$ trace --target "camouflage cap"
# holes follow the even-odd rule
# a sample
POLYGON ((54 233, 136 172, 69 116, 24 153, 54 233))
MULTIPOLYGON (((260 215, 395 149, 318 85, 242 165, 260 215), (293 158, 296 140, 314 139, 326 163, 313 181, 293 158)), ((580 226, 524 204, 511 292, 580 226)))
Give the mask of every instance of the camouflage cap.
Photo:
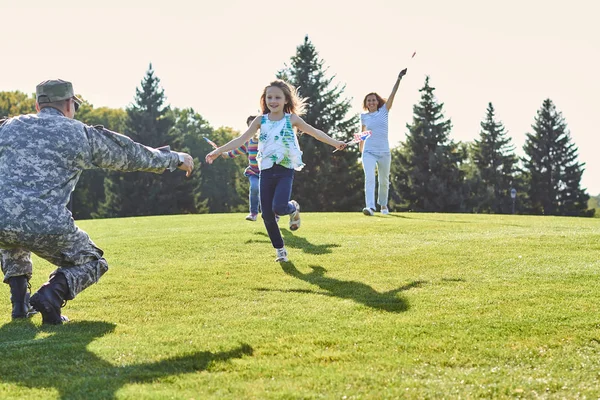
POLYGON ((36 86, 36 99, 39 104, 48 103, 74 98, 74 100, 80 104, 83 103, 81 99, 74 95, 73 87, 71 82, 66 81, 59 79, 54 80, 47 80, 40 83, 36 86))

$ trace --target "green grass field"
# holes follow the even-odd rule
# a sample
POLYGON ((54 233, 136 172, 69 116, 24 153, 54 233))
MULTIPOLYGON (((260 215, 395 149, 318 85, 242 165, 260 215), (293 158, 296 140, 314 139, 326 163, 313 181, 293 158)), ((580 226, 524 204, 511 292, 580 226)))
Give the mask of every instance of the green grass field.
MULTIPOLYGON (((366 217, 359 213, 303 213, 302 229, 292 234, 285 219, 280 222, 291 262, 278 264, 262 223, 245 221, 242 214, 203 215, 83 221, 79 223, 103 250, 111 268, 98 284, 88 288, 62 310, 73 322, 59 327, 42 327, 39 315, 27 321, 10 322, 9 286, 3 285, 0 321, 0 399, 54 398, 71 399, 283 399, 494 398, 598 398, 600 394, 600 225, 597 219, 546 217, 408 213, 366 217)), ((54 267, 35 257, 33 287, 37 290, 54 267)))

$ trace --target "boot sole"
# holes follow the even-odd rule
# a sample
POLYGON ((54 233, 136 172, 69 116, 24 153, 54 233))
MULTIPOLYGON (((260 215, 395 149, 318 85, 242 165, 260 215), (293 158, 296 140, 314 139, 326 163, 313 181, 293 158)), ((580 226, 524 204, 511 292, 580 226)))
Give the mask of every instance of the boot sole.
POLYGON ((37 293, 31 297, 30 302, 31 306, 42 314, 42 323, 44 324, 59 325, 63 323, 63 319, 60 313, 60 308, 58 313, 55 308, 44 296, 37 293))

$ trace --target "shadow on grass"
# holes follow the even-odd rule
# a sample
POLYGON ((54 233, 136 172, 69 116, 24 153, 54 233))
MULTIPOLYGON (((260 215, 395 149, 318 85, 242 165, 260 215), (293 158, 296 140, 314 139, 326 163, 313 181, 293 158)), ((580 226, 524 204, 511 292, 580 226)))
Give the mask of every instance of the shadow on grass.
POLYGON ((339 244, 331 243, 333 244, 322 244, 318 245, 310 243, 306 238, 294 235, 291 231, 283 229, 281 230, 286 246, 287 247, 301 249, 304 253, 319 255, 332 253, 331 249, 341 247, 339 244))
POLYGON ((114 399, 117 391, 125 385, 133 383, 148 383, 174 375, 207 370, 214 363, 253 354, 251 346, 243 344, 229 351, 213 353, 209 352, 198 352, 162 360, 157 362, 126 365, 115 365, 99 357, 87 349, 88 345, 95 340, 112 332, 115 328, 114 324, 103 322, 73 322, 58 327, 38 328, 29 320, 9 322, 0 328, 0 382, 14 383, 27 388, 53 388, 57 390, 61 399, 88 399, 92 398, 107 399, 114 399))
POLYGON ((441 281, 446 282, 465 282, 467 281, 463 278, 444 277, 443 277, 442 276, 441 281))
MULTIPOLYGON (((267 244, 271 244, 270 240, 260 240, 250 239, 244 242, 245 244, 260 243, 267 244)), ((266 233, 265 236, 267 236, 266 233)))
POLYGON ((410 219, 414 219, 410 217, 409 216, 396 214, 394 213, 390 213, 390 214, 383 216, 379 216, 383 218, 392 217, 397 218, 410 219))
MULTIPOLYGON (((299 271, 292 262, 281 263, 283 271, 287 274, 296 278, 317 286, 326 292, 316 292, 300 289, 283 291, 287 292, 307 293, 318 294, 352 300, 356 302, 372 308, 388 312, 402 312, 408 310, 408 304, 405 300, 397 296, 398 293, 422 286, 426 282, 422 281, 415 281, 392 290, 380 293, 364 283, 352 281, 345 281, 325 276, 326 269, 319 266, 311 266, 312 272, 304 274, 299 271)), ((256 290, 267 291, 273 291, 272 289, 260 288, 256 290)))
MULTIPOLYGON (((383 218, 391 217, 408 219, 419 220, 429 221, 434 222, 455 223, 470 224, 474 222, 472 221, 458 220, 442 220, 438 219, 422 218, 415 217, 414 214, 409 216, 410 215, 404 215, 394 214, 392 213, 385 216, 379 216, 383 218)), ((426 214, 432 214, 430 213, 423 213, 426 214)))
MULTIPOLYGON (((333 248, 342 247, 338 244, 333 243, 331 244, 322 244, 318 245, 310 243, 306 238, 294 235, 291 231, 284 229, 280 229, 285 243, 285 248, 290 248, 301 249, 305 253, 317 255, 327 254, 332 253, 331 249, 333 248)), ((257 235, 260 235, 268 238, 268 234, 264 232, 256 232, 257 235)), ((266 242, 270 244, 270 241, 266 242)))

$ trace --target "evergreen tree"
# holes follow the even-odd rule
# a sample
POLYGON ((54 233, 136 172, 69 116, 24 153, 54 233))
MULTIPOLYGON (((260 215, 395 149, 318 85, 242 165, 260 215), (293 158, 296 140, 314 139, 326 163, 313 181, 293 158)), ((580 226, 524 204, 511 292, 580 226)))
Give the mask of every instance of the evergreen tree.
MULTIPOLYGON (((210 167, 205 169, 201 178, 201 188, 202 196, 211 212, 228 212, 241 211, 247 208, 247 190, 243 193, 243 182, 248 180, 243 174, 244 169, 247 164, 247 159, 241 157, 235 160, 218 158, 210 167)), ((212 140, 220 145, 228 142, 241 134, 227 127, 221 127, 213 133, 212 140)), ((207 154, 212 148, 202 153, 207 154)))
MULTIPOLYGON (((345 150, 332 154, 333 148, 308 135, 300 134, 299 141, 305 166, 294 178, 293 195, 305 211, 353 211, 361 208, 363 200, 362 177, 357 146, 350 147, 345 150)), ((349 141, 358 130, 358 116, 354 115, 348 118, 347 115, 351 107, 350 100, 341 98, 346 87, 332 84, 334 77, 326 77, 326 71, 323 60, 319 59, 318 53, 307 35, 303 43, 297 47, 295 56, 291 57, 290 65, 278 72, 278 78, 285 80, 297 88, 300 96, 307 99, 306 114, 302 117, 307 123, 339 140, 349 141)))
MULTIPOLYGON (((191 180, 185 178, 183 171, 167 172, 161 175, 147 172, 120 173, 111 173, 110 178, 105 180, 106 186, 106 200, 101 205, 99 215, 104 216, 111 216, 115 217, 191 213, 196 211, 193 196, 193 184, 191 180)), ((173 137, 171 130, 175 123, 174 119, 169 107, 165 105, 165 96, 151 64, 139 88, 137 88, 134 104, 127 109, 127 119, 126 128, 124 133, 135 141, 151 147, 159 147, 167 145, 171 145, 174 149, 184 151, 182 137, 173 137)))
POLYGON ((443 110, 443 103, 439 103, 434 95, 435 88, 429 85, 429 77, 426 77, 424 87, 419 90, 422 94, 420 102, 413 107, 413 124, 407 124, 408 132, 406 141, 392 152, 392 176, 393 194, 395 202, 402 204, 404 208, 414 211, 439 212, 457 212, 465 210, 463 191, 464 172, 460 166, 467 157, 464 148, 450 140, 451 120, 444 120, 443 110))
POLYGON ((476 208, 478 212, 497 213, 510 213, 512 204, 510 193, 515 184, 514 179, 518 159, 514 153, 514 149, 502 123, 496 120, 494 107, 490 101, 487 108, 485 118, 481 123, 481 128, 479 140, 475 140, 472 149, 472 156, 480 177, 475 195, 477 202, 476 208))
POLYGON ((580 186, 581 177, 584 170, 584 164, 577 162, 578 152, 577 147, 572 142, 565 120, 550 99, 545 99, 532 125, 533 133, 528 133, 524 149, 526 156, 523 162, 529 178, 529 188, 528 193, 531 204, 531 211, 536 214, 581 216, 593 214, 593 210, 587 211, 587 202, 589 197, 580 186))
POLYGON ((479 193, 485 192, 485 186, 482 179, 481 174, 473 158, 474 150, 474 143, 465 143, 459 142, 458 144, 462 152, 466 155, 466 160, 459 166, 464 175, 463 187, 462 191, 464 200, 463 203, 464 212, 480 212, 481 200, 479 193))
POLYGON ((172 136, 182 138, 184 151, 193 156, 195 168, 190 178, 192 182, 194 203, 197 213, 205 213, 209 211, 206 205, 206 201, 202 199, 201 180, 205 170, 201 168, 203 160, 203 156, 212 149, 202 137, 210 137, 213 131, 208 122, 191 108, 185 109, 176 109, 172 112, 175 123, 172 129, 172 136))
POLYGON ((238 136, 240 132, 234 131, 230 128, 220 128, 215 131, 210 126, 206 120, 192 109, 175 109, 174 113, 176 122, 172 132, 177 136, 183 138, 183 143, 186 151, 195 156, 195 162, 196 168, 191 177, 194 189, 194 200, 197 211, 202 213, 206 212, 217 213, 239 211, 247 207, 247 189, 243 191, 242 183, 248 180, 242 175, 247 163, 247 159, 241 157, 231 160, 218 159, 208 168, 200 168, 204 161, 204 156, 213 149, 203 138, 205 137, 220 145, 224 144, 238 136))

